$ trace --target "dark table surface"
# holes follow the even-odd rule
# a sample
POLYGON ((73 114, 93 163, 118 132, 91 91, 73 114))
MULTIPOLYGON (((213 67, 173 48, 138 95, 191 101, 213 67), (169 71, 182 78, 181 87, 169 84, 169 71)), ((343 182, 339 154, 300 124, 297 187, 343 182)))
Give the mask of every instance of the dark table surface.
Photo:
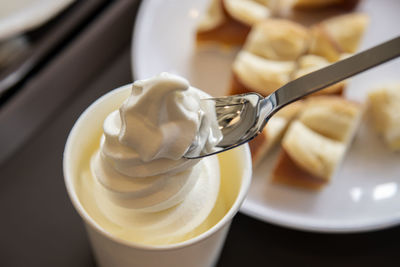
MULTIPOLYGON (((64 186, 62 170, 62 154, 68 133, 80 113, 92 102, 103 94, 114 88, 132 81, 130 61, 130 37, 119 41, 101 42, 97 38, 105 31, 114 31, 117 26, 121 34, 131 34, 131 27, 137 7, 137 1, 132 1, 112 10, 114 16, 129 13, 128 19, 114 22, 105 17, 100 16, 98 25, 87 25, 88 29, 62 51, 26 84, 34 84, 36 98, 26 93, 15 96, 10 103, 0 110, 0 118, 7 115, 8 120, 3 120, 0 130, 5 133, 5 127, 21 131, 26 120, 20 120, 17 116, 25 116, 32 120, 37 112, 39 117, 48 101, 55 101, 56 105, 48 104, 47 115, 30 127, 34 129, 29 136, 25 136, 12 154, 0 166, 0 266, 96 266, 82 222, 69 200, 64 186), (28 110, 29 114, 14 113, 17 107, 26 106, 24 100, 35 99, 28 110), (100 56, 105 46, 112 50, 113 56, 100 56), (125 25, 129 23, 129 27, 123 27, 118 24, 125 25), (20 123, 20 128, 13 125, 20 123)), ((256 220, 239 213, 234 219, 226 242, 217 266, 400 266, 400 226, 379 231, 357 234, 322 234, 303 232, 284 228, 256 220)), ((1 149, 7 141, 2 140, 1 149)))

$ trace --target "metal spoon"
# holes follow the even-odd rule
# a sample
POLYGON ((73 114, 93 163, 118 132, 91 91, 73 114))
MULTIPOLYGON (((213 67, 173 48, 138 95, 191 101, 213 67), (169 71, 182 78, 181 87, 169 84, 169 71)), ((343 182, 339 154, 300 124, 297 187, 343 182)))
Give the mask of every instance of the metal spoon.
POLYGON ((191 159, 204 157, 219 153, 238 146, 249 141, 258 135, 262 130, 270 118, 281 108, 301 98, 373 67, 400 56, 400 37, 388 41, 316 71, 301 77, 288 83, 265 98, 256 93, 251 93, 217 98, 205 99, 201 101, 214 101, 217 118, 223 137, 221 141, 217 144, 214 151, 208 152, 194 153, 194 147, 190 147, 184 157, 191 159))

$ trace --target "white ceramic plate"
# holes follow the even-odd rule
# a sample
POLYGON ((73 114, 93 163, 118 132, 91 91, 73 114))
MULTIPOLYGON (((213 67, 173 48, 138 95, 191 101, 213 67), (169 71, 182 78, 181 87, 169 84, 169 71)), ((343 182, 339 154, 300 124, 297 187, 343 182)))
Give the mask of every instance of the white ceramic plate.
MULTIPOLYGON (((275 159, 273 152, 255 171, 250 191, 241 211, 266 222, 303 230, 322 232, 357 232, 384 228, 400 223, 400 153, 393 153, 388 150, 367 124, 363 122, 342 166, 331 182, 320 192, 316 193, 270 184, 269 175, 275 159)), ((145 0, 142 5, 138 15, 133 43, 132 60, 135 79, 146 78, 164 71, 180 74, 189 79, 193 85, 202 89, 213 95, 223 95, 227 87, 230 73, 230 65, 236 51, 223 51, 213 48, 195 50, 194 32, 199 16, 205 9, 209 1, 205 0, 186 1, 182 0, 145 0)), ((397 13, 400 9, 400 0, 385 1, 363 0, 359 6, 359 10, 367 12, 372 19, 362 45, 362 49, 391 38, 400 35, 400 17, 397 13)), ((399 71, 400 61, 396 60, 362 74, 352 79, 347 96, 353 99, 364 100, 367 91, 375 85, 394 80, 400 81, 399 71)))
POLYGON ((75 0, 0 0, 0 40, 3 40, 39 26, 57 14, 75 0))

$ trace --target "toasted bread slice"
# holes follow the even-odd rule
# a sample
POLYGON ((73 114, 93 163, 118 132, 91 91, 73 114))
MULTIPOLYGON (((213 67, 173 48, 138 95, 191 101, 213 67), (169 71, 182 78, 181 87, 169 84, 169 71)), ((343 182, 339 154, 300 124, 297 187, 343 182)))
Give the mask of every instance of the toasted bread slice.
POLYGON ((245 88, 249 91, 254 91, 266 96, 270 94, 291 80, 291 76, 296 66, 295 62, 291 61, 281 61, 271 60, 258 56, 246 51, 242 50, 237 56, 233 64, 233 73, 234 79, 240 83, 241 87, 245 88))
POLYGON ((269 5, 269 1, 239 0, 212 0, 207 11, 205 13, 199 23, 196 34, 197 43, 201 44, 210 42, 219 43, 230 46, 235 45, 242 45, 245 41, 248 34, 253 24, 261 21, 271 16, 271 11, 269 5))
POLYGON ((357 127, 363 111, 363 106, 357 103, 335 96, 317 96, 308 98, 305 102, 305 106, 302 113, 297 119, 312 130, 326 137, 339 142, 348 143, 355 131, 355 127, 357 127))
POLYGON ((367 15, 360 13, 351 13, 345 15, 337 16, 326 20, 316 25, 311 28, 311 38, 310 53, 318 55, 327 58, 330 62, 334 62, 340 59, 342 53, 353 53, 357 50, 369 20, 367 15))
POLYGON ((394 83, 378 88, 368 94, 368 112, 371 116, 373 123, 375 129, 383 138, 388 147, 394 151, 400 151, 400 83, 394 83))
POLYGON ((312 189, 319 188, 321 185, 330 181, 333 175, 339 167, 345 155, 346 150, 349 146, 360 120, 363 109, 360 104, 335 96, 318 96, 308 98, 305 103, 301 113, 298 117, 290 126, 283 137, 281 154, 273 172, 273 181, 285 184, 291 184, 295 186, 307 187, 312 189))
POLYGON ((308 30, 304 27, 296 23, 280 19, 268 19, 255 25, 249 35, 243 48, 238 54, 233 64, 232 68, 234 81, 238 88, 245 88, 249 91, 255 91, 265 96, 268 95, 291 80, 291 76, 296 67, 295 60, 308 50, 310 36, 308 30))
POLYGON ((308 29, 297 23, 282 19, 268 19, 260 23, 254 25, 248 37, 244 46, 244 49, 249 52, 266 59, 273 60, 284 61, 295 60, 305 53, 308 49, 310 40, 310 35, 308 29))
POLYGON ((270 119, 262 132, 255 138, 249 142, 251 152, 253 161, 253 167, 256 167, 263 158, 267 155, 271 148, 275 146, 281 139, 283 135, 290 123, 300 112, 303 106, 303 101, 297 101, 285 107, 279 111, 270 119))

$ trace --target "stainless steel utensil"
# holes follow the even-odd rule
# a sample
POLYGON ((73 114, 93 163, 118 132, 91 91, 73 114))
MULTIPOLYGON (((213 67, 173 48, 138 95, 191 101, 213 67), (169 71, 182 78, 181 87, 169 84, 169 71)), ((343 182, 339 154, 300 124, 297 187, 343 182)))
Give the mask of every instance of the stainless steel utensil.
POLYGON ((238 146, 249 141, 258 135, 262 130, 270 118, 281 108, 303 97, 364 71, 400 56, 400 37, 395 38, 360 53, 337 62, 326 67, 301 77, 288 83, 265 98, 256 93, 252 93, 216 98, 205 99, 201 101, 214 101, 217 118, 223 137, 216 147, 214 152, 209 153, 203 152, 195 154, 192 146, 184 156, 190 159, 199 158, 219 153, 238 146))

